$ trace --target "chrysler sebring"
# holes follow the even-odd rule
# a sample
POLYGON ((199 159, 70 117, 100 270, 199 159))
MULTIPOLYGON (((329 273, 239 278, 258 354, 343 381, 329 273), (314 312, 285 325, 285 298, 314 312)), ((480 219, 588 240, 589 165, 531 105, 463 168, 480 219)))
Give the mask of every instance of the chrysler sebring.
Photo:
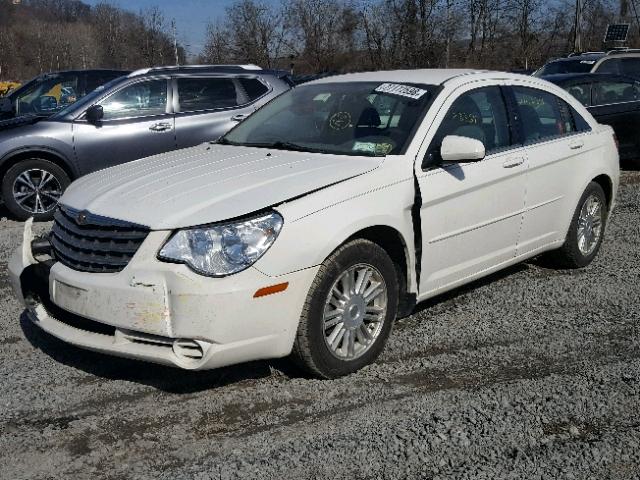
POLYGON ((317 377, 332 378, 351 373, 374 361, 384 348, 395 319, 411 312, 416 303, 521 261, 544 253, 561 268, 584 268, 594 259, 601 245, 618 184, 618 153, 612 128, 598 124, 578 101, 560 88, 535 77, 466 70, 419 70, 349 74, 309 82, 276 98, 217 141, 112 167, 79 179, 64 193, 48 236, 35 238, 27 221, 22 246, 10 259, 11 282, 34 324, 66 342, 100 352, 197 370, 259 359, 288 356, 317 377))

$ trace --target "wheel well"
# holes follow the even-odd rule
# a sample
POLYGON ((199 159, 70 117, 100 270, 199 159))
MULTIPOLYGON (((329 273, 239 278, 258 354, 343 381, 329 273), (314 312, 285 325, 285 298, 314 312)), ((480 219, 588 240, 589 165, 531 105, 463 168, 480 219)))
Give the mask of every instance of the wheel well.
POLYGON ((600 185, 604 191, 608 207, 612 206, 613 185, 611 179, 607 175, 603 174, 594 178, 592 181, 600 185))
POLYGON ((408 282, 408 266, 407 247, 401 234, 393 228, 388 226, 379 225, 370 227, 353 234, 347 241, 357 238, 361 238, 369 240, 377 244, 385 250, 396 266, 400 291, 399 296, 398 317, 409 315, 412 311, 416 303, 416 296, 409 293, 407 288, 408 282))
POLYGON ((55 164, 64 170, 71 180, 73 180, 75 176, 68 164, 59 156, 50 152, 39 150, 31 150, 29 151, 24 151, 16 153, 5 159, 0 167, 0 179, 4 178, 7 171, 12 167, 21 161, 36 158, 47 160, 55 164))

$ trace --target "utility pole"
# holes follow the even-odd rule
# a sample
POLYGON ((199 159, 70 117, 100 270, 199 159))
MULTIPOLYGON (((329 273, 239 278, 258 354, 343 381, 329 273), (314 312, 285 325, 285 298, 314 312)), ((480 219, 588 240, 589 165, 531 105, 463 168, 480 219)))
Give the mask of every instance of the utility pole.
POLYGON ((620 20, 624 20, 628 17, 629 13, 629 4, 628 0, 620 0, 620 13, 619 11, 620 16, 620 20))
POLYGON ((581 35, 582 11, 582 0, 576 0, 575 22, 574 27, 574 44, 573 49, 574 53, 583 51, 582 50, 581 35))
POLYGON ((445 68, 449 68, 450 59, 451 43, 451 38, 452 34, 451 29, 451 12, 453 0, 447 0, 446 5, 446 33, 445 56, 445 68))
POLYGON ((175 65, 179 67, 179 58, 177 44, 176 27, 175 23, 175 19, 172 19, 171 23, 173 36, 174 51, 175 59, 175 65))

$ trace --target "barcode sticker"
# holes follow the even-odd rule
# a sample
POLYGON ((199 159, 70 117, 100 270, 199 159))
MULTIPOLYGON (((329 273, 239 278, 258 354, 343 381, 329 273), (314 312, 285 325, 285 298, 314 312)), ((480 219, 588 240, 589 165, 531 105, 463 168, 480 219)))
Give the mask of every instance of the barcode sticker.
POLYGON ((428 91, 417 87, 407 85, 391 83, 383 83, 375 89, 375 92, 382 93, 392 94, 397 95, 408 97, 414 99, 418 99, 422 97, 428 91))

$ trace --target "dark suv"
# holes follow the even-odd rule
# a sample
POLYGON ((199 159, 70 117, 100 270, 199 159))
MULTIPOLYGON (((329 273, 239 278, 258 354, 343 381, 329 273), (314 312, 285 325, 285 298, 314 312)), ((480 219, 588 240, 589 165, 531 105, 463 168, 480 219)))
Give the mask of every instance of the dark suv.
POLYGON ((599 123, 610 125, 614 130, 619 143, 619 154, 621 160, 636 167, 640 166, 640 80, 631 77, 602 73, 585 73, 581 74, 568 74, 550 75, 543 78, 565 89, 586 106, 588 110, 599 123))
POLYGON ((130 71, 118 70, 96 69, 92 70, 64 71, 43 74, 34 78, 7 95, 0 100, 0 119, 6 119, 26 115, 49 116, 65 108, 100 86, 114 79, 130 73, 130 71))
POLYGON ((5 205, 18 219, 25 219, 32 216, 37 220, 50 219, 60 197, 71 180, 97 170, 144 157, 215 140, 262 105, 292 86, 287 72, 262 69, 253 65, 233 66, 202 66, 164 67, 140 70, 109 82, 63 110, 46 119, 34 117, 28 125, 0 129, 0 172, 2 176, 2 194, 5 205))

